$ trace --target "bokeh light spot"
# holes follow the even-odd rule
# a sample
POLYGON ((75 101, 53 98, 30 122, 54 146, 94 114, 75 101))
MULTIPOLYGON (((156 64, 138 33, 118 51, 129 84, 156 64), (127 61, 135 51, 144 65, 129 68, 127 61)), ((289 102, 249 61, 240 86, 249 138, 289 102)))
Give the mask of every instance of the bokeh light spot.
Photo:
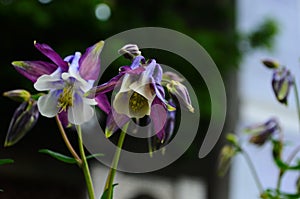
POLYGON ((108 20, 111 15, 111 10, 109 6, 106 4, 102 3, 97 5, 95 10, 95 14, 97 18, 98 19, 102 21, 104 21, 108 20))
POLYGON ((38 0, 39 2, 43 4, 47 4, 51 2, 53 0, 38 0))

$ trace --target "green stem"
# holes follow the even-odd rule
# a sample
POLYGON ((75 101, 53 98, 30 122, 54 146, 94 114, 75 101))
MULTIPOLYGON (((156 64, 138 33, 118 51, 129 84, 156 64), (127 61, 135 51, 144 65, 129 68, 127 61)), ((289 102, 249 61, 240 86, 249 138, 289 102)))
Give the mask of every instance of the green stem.
POLYGON ((75 159, 78 165, 81 167, 82 163, 82 160, 81 159, 76 152, 72 146, 66 134, 61 122, 58 117, 57 115, 55 118, 60 132, 64 142, 65 142, 66 145, 68 149, 72 155, 75 159))
POLYGON ((113 185, 114 179, 116 172, 116 171, 120 157, 121 152, 122 148, 124 142, 127 129, 129 123, 127 123, 122 130, 119 138, 117 146, 113 160, 112 165, 109 172, 106 182, 106 184, 104 190, 104 191, 108 190, 107 199, 111 199, 112 198, 113 190, 113 185))
POLYGON ((94 190, 92 180, 89 169, 85 153, 83 143, 82 137, 82 133, 80 125, 77 125, 76 127, 78 134, 78 141, 80 154, 82 161, 82 167, 81 167, 83 171, 87 187, 88 193, 90 199, 95 199, 94 190))
POLYGON ((300 127, 300 105, 299 94, 296 82, 295 81, 295 77, 294 80, 294 85, 293 86, 295 94, 295 97, 297 109, 298 116, 299 124, 300 127))
POLYGON ((300 151, 300 145, 299 145, 295 148, 294 149, 291 153, 289 157, 287 159, 287 163, 289 166, 295 157, 300 151))
POLYGON ((262 192, 263 194, 264 189, 263 191, 263 187, 258 175, 255 168, 253 163, 249 155, 245 150, 241 150, 242 153, 245 159, 246 160, 251 172, 253 176, 257 186, 261 194, 262 192))
POLYGON ((280 195, 280 190, 283 174, 284 176, 285 171, 281 170, 279 172, 277 184, 276 189, 278 199, 280 195))

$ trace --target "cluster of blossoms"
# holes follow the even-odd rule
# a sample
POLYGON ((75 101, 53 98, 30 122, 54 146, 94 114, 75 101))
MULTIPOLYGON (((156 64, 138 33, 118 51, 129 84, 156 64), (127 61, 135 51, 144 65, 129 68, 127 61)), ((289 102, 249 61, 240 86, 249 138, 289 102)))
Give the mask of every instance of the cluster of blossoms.
POLYGON ((5 144, 7 146, 15 144, 18 141, 35 125, 39 114, 48 118, 57 117, 64 127, 75 125, 80 125, 90 120, 94 115, 94 110, 93 106, 96 105, 107 114, 107 118, 105 134, 108 138, 115 132, 123 126, 131 119, 140 119, 146 117, 150 117, 157 137, 162 142, 171 138, 174 128, 176 105, 175 107, 174 98, 188 110, 194 112, 187 89, 182 83, 183 79, 171 72, 164 72, 159 64, 153 59, 146 60, 141 53, 136 45, 129 44, 120 49, 118 52, 131 61, 131 65, 120 67, 118 74, 107 82, 97 86, 94 85, 99 76, 100 70, 100 55, 105 42, 101 41, 87 49, 83 56, 79 51, 63 59, 49 46, 45 44, 34 43, 35 47, 42 53, 51 60, 51 62, 39 61, 14 61, 12 64, 18 72, 33 82, 34 89, 43 92, 33 95, 24 90, 16 90, 7 92, 3 95, 23 102, 14 115, 9 128, 5 144), (118 90, 111 104, 110 103, 106 94, 115 90, 118 90), (162 125, 162 117, 166 122, 162 125), (168 91, 167 99, 165 91, 168 91))
MULTIPOLYGON (((296 164, 294 160, 300 149, 298 145, 286 159, 283 158, 283 152, 285 148, 284 137, 283 133, 277 118, 273 117, 264 122, 256 124, 245 128, 244 130, 249 138, 247 142, 258 147, 263 147, 267 142, 272 148, 272 157, 274 161, 274 165, 278 168, 279 172, 277 180, 277 187, 274 189, 270 188, 266 189, 263 187, 250 156, 245 149, 243 145, 242 139, 240 139, 234 134, 228 134, 226 138, 229 143, 222 148, 219 159, 219 174, 224 175, 228 169, 231 162, 232 158, 238 154, 240 154, 244 156, 253 175, 255 181, 260 193, 260 198, 264 199, 283 198, 289 199, 296 198, 300 198, 300 175, 296 182, 296 192, 292 193, 282 192, 281 187, 282 177, 289 171, 300 171, 300 165, 299 160, 296 164)), ((277 62, 273 60, 262 60, 263 65, 272 70, 273 74, 271 83, 274 95, 279 103, 284 105, 288 105, 288 97, 292 87, 293 89, 294 87, 298 116, 300 120, 300 105, 297 86, 295 82, 295 78, 288 69, 277 62)))

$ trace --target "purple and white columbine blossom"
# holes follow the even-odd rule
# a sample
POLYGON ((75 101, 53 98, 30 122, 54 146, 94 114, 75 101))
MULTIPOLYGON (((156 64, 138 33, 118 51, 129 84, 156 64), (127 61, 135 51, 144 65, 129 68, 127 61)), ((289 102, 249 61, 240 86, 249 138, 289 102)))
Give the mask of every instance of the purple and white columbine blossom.
MULTIPOLYGON (((100 94, 96 97, 100 99, 96 99, 90 96, 90 92, 93 87, 94 80, 97 80, 100 70, 100 54, 105 42, 101 41, 88 48, 84 54, 77 52, 74 55, 68 56, 63 60, 49 45, 35 43, 35 46, 54 63, 39 61, 17 61, 12 63, 20 73, 35 83, 34 84, 35 89, 39 91, 49 91, 48 94, 39 97, 37 106, 42 116, 53 117, 58 115, 63 124, 66 126, 69 122, 76 125, 79 125, 90 120, 94 114, 94 110, 91 106, 96 104, 101 108, 103 108, 102 100, 106 100, 105 96, 100 94)), ((103 111, 108 112, 109 110, 109 106, 103 111)))
POLYGON ((168 108, 171 108, 165 99, 165 95, 164 90, 161 84, 162 76, 162 67, 153 59, 146 62, 143 56, 136 56, 133 60, 131 66, 124 66, 120 68, 120 73, 108 82, 99 86, 96 93, 105 93, 111 91, 117 86, 119 89, 112 103, 112 109, 108 116, 106 126, 106 136, 108 137, 112 135, 116 130, 120 128, 132 118, 139 119, 149 115, 154 125, 154 129, 157 135, 161 140, 164 136, 164 126, 163 122, 166 120, 168 108))

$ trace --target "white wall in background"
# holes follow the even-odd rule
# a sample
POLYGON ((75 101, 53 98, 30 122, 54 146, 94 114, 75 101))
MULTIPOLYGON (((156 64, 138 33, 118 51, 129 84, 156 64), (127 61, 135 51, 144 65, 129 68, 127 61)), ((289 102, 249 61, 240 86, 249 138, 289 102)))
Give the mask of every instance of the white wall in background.
MULTIPOLYGON (((280 122, 287 139, 295 144, 300 143, 300 135, 298 121, 293 93, 289 97, 289 106, 287 107, 279 104, 275 98, 271 86, 272 72, 264 67, 261 63, 262 58, 275 58, 290 69, 295 75, 299 85, 300 81, 300 0, 289 1, 285 0, 237 0, 237 29, 241 32, 246 32, 250 31, 267 17, 275 19, 279 23, 280 31, 276 38, 273 51, 269 52, 261 50, 249 53, 244 58, 240 66, 239 79, 239 91, 241 99, 240 120, 237 130, 254 123, 264 122, 272 116, 277 116, 280 122)), ((238 156, 233 163, 232 170, 231 192, 230 199, 251 199, 258 198, 258 191, 248 168, 243 158, 238 156)), ((272 163, 270 144, 261 148, 245 145, 246 148, 252 157, 262 181, 264 187, 275 187, 278 172, 276 168, 272 163)), ((298 176, 298 172, 288 174, 283 180, 283 189, 287 191, 293 191, 295 187, 295 181, 298 176)), ((286 152, 290 151, 289 147, 286 152)))
MULTIPOLYGON (((114 198, 119 199, 130 199, 137 195, 141 193, 145 193, 149 194, 157 199, 206 199, 206 187, 204 183, 197 178, 193 178, 185 176, 180 176, 176 179, 172 179, 161 177, 139 174, 133 174, 117 173, 115 183, 119 183, 114 190, 114 198)), ((100 197, 103 191, 104 186, 108 171, 106 167, 98 163, 92 166, 92 174, 94 181, 96 195, 100 197)))

